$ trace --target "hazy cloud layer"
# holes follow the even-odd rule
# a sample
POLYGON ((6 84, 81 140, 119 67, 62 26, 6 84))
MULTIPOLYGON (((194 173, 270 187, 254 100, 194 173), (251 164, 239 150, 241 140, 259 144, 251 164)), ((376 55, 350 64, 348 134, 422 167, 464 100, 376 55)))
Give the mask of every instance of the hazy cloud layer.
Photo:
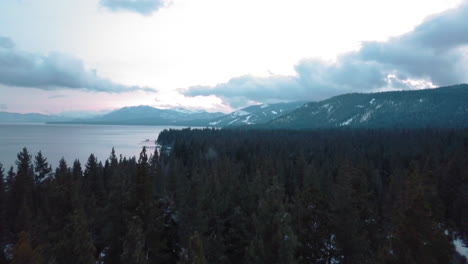
POLYGON ((115 83, 110 80, 100 77, 95 70, 89 70, 85 69, 83 62, 76 58, 58 53, 53 53, 46 55, 41 55, 23 52, 15 49, 13 41, 5 37, 0 37, 0 83, 9 86, 28 87, 37 88, 45 90, 72 89, 76 89, 100 92, 118 93, 141 90, 152 91, 151 89, 137 86, 128 86, 115 83))
POLYGON ((264 102, 279 100, 317 100, 343 93, 376 91, 389 88, 408 89, 421 88, 425 86, 441 86, 468 82, 468 3, 456 8, 431 17, 410 32, 400 36, 392 38, 385 42, 364 42, 359 50, 355 52, 350 52, 339 56, 335 62, 330 63, 317 59, 304 59, 295 66, 296 76, 274 76, 262 78, 251 76, 243 76, 232 79, 226 83, 220 84, 213 87, 191 87, 183 93, 188 96, 205 95, 217 95, 232 106, 237 107, 240 99, 264 102))
POLYGON ((47 98, 49 99, 55 99, 66 98, 69 96, 62 94, 55 94, 57 95, 52 95, 47 98))
POLYGON ((13 49, 15 46, 14 42, 9 38, 1 36, 0 37, 0 48, 9 49, 13 49))
POLYGON ((101 0, 101 5, 113 11, 119 11, 123 10, 140 13, 144 15, 148 15, 156 11, 164 5, 162 0, 101 0))
POLYGON ((8 109, 7 105, 5 104, 0 104, 0 111, 3 111, 8 109))

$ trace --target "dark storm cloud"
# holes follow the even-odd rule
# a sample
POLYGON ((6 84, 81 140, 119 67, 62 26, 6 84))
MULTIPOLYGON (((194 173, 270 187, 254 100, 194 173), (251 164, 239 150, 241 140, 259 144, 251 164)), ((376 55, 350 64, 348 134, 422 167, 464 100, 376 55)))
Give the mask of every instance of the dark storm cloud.
POLYGON ((458 8, 448 11, 432 17, 422 24, 417 27, 411 32, 382 43, 376 42, 368 42, 364 43, 356 58, 364 61, 374 61, 384 66, 387 72, 393 71, 405 78, 409 77, 414 78, 427 78, 437 85, 446 85, 463 82, 467 82, 468 65, 467 61, 468 55, 467 49, 468 43, 468 3, 458 8))
POLYGON ((412 31, 403 35, 392 38, 385 42, 363 42, 360 50, 340 55, 334 63, 328 63, 318 59, 304 59, 295 66, 296 75, 289 77, 274 77, 261 78, 250 76, 244 76, 232 79, 228 82, 211 87, 191 87, 184 92, 187 96, 206 95, 217 95, 232 105, 240 98, 262 102, 273 100, 318 100, 335 95, 348 92, 363 92, 376 91, 386 88, 415 89, 411 81, 416 80, 422 80, 440 86, 468 82, 468 3, 457 8, 439 14, 429 18, 412 31))
POLYGON ((110 80, 98 76, 95 70, 87 70, 81 60, 59 53, 53 53, 46 55, 33 54, 19 51, 13 48, 14 44, 9 38, 2 37, 7 40, 3 43, 12 43, 12 45, 7 45, 0 46, 0 83, 8 86, 29 87, 47 90, 74 89, 101 92, 117 93, 135 91, 139 90, 152 91, 151 89, 137 86, 128 86, 115 83, 110 80), (8 46, 8 48, 3 47, 8 46))
POLYGON ((249 100, 261 101, 265 99, 265 91, 268 91, 269 97, 274 98, 282 97, 286 100, 293 100, 305 92, 303 86, 298 83, 296 78, 285 76, 276 76, 263 78, 247 75, 245 76, 237 77, 230 80, 226 83, 218 84, 214 88, 203 86, 192 87, 183 94, 190 96, 203 95, 207 96, 214 93, 230 103, 231 106, 236 107, 243 106, 249 100), (287 88, 288 93, 283 93, 287 88))
POLYGON ((101 5, 113 11, 118 11, 125 10, 139 13, 144 15, 148 15, 156 11, 164 5, 162 0, 101 0, 101 5))

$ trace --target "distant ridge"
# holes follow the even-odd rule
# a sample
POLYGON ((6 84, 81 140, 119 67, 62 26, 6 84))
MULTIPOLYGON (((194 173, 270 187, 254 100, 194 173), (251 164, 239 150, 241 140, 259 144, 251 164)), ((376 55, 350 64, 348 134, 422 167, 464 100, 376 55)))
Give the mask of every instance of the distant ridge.
POLYGON ((55 116, 47 115, 36 113, 30 113, 24 114, 16 113, 4 112, 0 112, 0 123, 42 123, 58 121, 62 121, 67 120, 64 118, 59 116, 55 116))
POLYGON ((96 124, 119 125, 169 125, 192 126, 204 126, 209 120, 225 115, 222 113, 211 113, 204 111, 193 111, 182 108, 164 109, 160 109, 149 106, 141 105, 139 106, 123 107, 100 117, 84 119, 78 119, 57 123, 72 124, 96 124))
POLYGON ((310 102, 291 112, 281 116, 267 123, 262 127, 273 128, 302 129, 347 127, 359 128, 447 128, 468 127, 468 84, 462 84, 431 89, 404 91, 398 91, 363 94, 354 93, 337 96, 318 102, 310 102))
POLYGON ((160 109, 143 105, 120 108, 102 116, 90 118, 75 119, 71 120, 61 116, 34 114, 23 114, 0 112, 0 123, 38 123, 71 124, 145 125, 161 125, 215 127, 242 127, 276 129, 358 128, 453 128, 468 127, 468 83, 431 89, 383 92, 365 94, 355 93, 339 95, 319 102, 296 102, 254 105, 235 111, 229 114, 218 113, 211 113, 201 110, 194 111, 182 108, 160 109))
POLYGON ((233 127, 249 125, 264 124, 282 115, 292 112, 306 102, 291 102, 289 103, 263 104, 259 105, 254 105, 235 111, 231 113, 212 120, 206 124, 206 126, 223 127, 233 127))

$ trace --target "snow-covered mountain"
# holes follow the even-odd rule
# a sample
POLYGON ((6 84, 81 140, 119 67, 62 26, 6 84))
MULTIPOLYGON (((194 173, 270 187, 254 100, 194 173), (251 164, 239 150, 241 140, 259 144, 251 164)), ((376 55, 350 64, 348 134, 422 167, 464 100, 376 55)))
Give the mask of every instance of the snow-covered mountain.
POLYGON ((271 128, 290 128, 297 129, 320 128, 349 127, 382 128, 419 128, 434 127, 447 128, 468 126, 468 85, 464 84, 433 89, 406 91, 373 93, 369 94, 347 94, 333 97, 324 101, 307 103, 296 110, 273 120, 265 126, 271 128))
POLYGON ((181 113, 186 114, 190 114, 190 115, 194 114, 207 113, 206 111, 202 110, 189 110, 184 108, 178 107, 174 107, 169 109, 170 110, 181 113))
POLYGON ((290 103, 281 103, 271 104, 253 105, 236 111, 224 116, 212 120, 206 125, 217 127, 227 127, 247 125, 262 124, 266 123, 276 118, 281 115, 286 114, 296 109, 305 103, 303 102, 292 102, 290 103))
POLYGON ((155 108, 150 106, 141 105, 139 106, 125 107, 118 109, 100 117, 85 119, 76 119, 66 123, 98 124, 132 125, 180 125, 199 126, 203 126, 207 121, 224 115, 223 113, 212 113, 201 110, 199 111, 193 111, 182 108, 162 109, 155 108))

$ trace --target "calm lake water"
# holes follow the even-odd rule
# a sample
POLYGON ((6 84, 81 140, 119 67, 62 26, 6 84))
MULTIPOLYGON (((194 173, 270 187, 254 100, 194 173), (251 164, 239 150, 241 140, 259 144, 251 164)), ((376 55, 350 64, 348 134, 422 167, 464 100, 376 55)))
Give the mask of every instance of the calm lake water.
MULTIPOLYGON (((95 154, 99 160, 104 161, 109 157, 112 147, 114 147, 117 155, 130 156, 138 156, 143 146, 154 146, 154 143, 161 131, 168 128, 182 128, 180 127, 152 126, 124 126, 102 125, 58 125, 36 124, 0 124, 0 162, 4 165, 5 171, 15 163, 17 153, 21 151, 25 146, 33 157, 41 150, 43 154, 54 168, 58 165, 59 160, 64 157, 70 167, 75 159, 79 159, 83 167, 91 153, 95 154)), ((151 148, 150 152, 155 151, 151 148)))

